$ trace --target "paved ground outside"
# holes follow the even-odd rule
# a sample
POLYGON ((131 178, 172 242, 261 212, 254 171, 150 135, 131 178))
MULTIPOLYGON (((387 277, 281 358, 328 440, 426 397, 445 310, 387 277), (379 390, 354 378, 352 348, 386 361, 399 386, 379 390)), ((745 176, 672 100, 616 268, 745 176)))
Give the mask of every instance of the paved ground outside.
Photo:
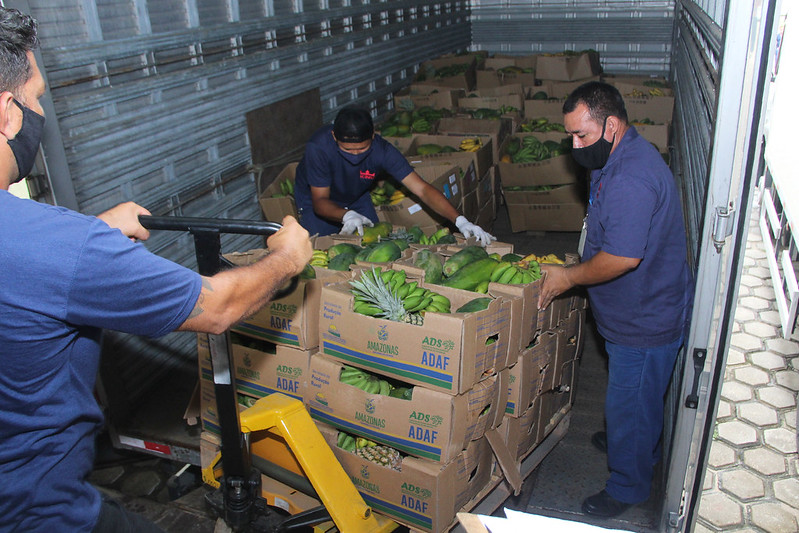
POLYGON ((759 208, 756 204, 752 214, 730 349, 727 355, 725 378, 721 391, 716 424, 695 532, 799 532, 799 479, 797 475, 797 392, 799 388, 799 334, 795 331, 790 339, 782 339, 779 316, 758 222, 759 208))

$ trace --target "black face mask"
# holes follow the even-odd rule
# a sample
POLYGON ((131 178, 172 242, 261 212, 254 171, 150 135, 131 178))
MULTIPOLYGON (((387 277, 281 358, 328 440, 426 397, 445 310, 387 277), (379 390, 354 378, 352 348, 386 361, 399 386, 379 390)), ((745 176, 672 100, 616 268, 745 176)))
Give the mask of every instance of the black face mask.
POLYGON ((571 152, 573 157, 578 164, 590 170, 599 169, 604 167, 608 160, 615 140, 615 133, 614 140, 610 142, 604 139, 605 128, 607 121, 606 117, 602 130, 602 133, 599 139, 594 143, 588 146, 581 148, 573 148, 571 152))
POLYGON ((15 99, 12 100, 21 110, 23 114, 22 125, 20 130, 13 139, 6 140, 13 153, 19 172, 17 177, 12 183, 19 182, 30 174, 38 151, 43 129, 45 118, 34 111, 24 106, 15 99))

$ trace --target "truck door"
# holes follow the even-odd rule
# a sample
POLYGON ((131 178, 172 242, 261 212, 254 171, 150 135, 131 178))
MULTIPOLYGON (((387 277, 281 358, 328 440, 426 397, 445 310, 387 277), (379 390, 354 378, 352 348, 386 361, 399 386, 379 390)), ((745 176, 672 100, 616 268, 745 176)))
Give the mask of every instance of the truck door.
POLYGON ((675 117, 675 172, 682 187, 689 242, 696 278, 696 287, 691 328, 678 370, 682 369, 681 380, 674 380, 667 407, 673 414, 666 418, 673 423, 665 435, 671 442, 665 496, 660 531, 687 531, 691 529, 703 481, 730 339, 753 192, 761 159, 762 115, 775 35, 776 22, 780 2, 734 0, 727 2, 695 2, 685 0, 676 2, 673 73, 677 98, 675 117))

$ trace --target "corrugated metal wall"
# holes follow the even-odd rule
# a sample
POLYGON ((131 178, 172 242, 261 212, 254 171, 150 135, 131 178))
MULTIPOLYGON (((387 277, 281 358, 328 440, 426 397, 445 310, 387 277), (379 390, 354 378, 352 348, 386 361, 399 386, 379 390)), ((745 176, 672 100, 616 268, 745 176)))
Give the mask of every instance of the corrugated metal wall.
MULTIPOLYGON (((329 121, 340 106, 354 102, 369 105, 378 116, 391 105, 392 93, 409 82, 421 60, 468 47, 470 37, 467 2, 318 0, 314 2, 276 0, 28 0, 28 11, 39 21, 42 57, 69 168, 52 169, 50 179, 69 182, 81 211, 94 215, 124 200, 134 200, 157 214, 250 219, 261 219, 252 173, 247 170, 250 154, 244 113, 316 87, 320 89, 324 118, 329 121)), ((141 380, 157 379, 159 372, 175 364, 194 365, 193 336, 174 334, 154 342, 110 334, 106 344, 113 367, 104 374, 123 395, 134 396, 146 388, 141 380)), ((189 236, 156 231, 146 245, 154 252, 193 268, 194 246, 189 236)), ((259 240, 239 237, 223 240, 223 252, 259 246, 259 240)))
POLYGON ((721 0, 705 0, 701 3, 683 0, 678 3, 674 37, 674 54, 672 79, 675 90, 675 113, 673 125, 673 167, 682 189, 690 256, 694 261, 699 251, 706 197, 709 161, 715 116, 718 80, 722 48, 722 33, 726 2, 721 0))
POLYGON ((604 71, 614 73, 667 74, 670 67, 674 0, 635 0, 623 1, 601 0, 472 0, 472 48, 495 53, 516 54, 549 53, 567 50, 593 49, 599 51, 604 71))

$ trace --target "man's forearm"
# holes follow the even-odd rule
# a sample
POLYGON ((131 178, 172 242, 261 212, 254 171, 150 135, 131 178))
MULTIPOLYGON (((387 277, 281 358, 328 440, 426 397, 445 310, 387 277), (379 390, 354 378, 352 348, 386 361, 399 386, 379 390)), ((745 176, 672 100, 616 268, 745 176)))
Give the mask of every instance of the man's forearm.
POLYGON ((600 251, 588 261, 572 266, 566 268, 565 273, 572 285, 593 285, 612 280, 633 269, 640 263, 640 259, 616 256, 600 251))
POLYGON ((290 260, 278 253, 272 253, 254 264, 221 272, 211 277, 204 277, 201 293, 189 318, 183 324, 180 329, 213 333, 222 333, 236 323, 256 312, 269 302, 277 290, 289 281, 294 271, 294 266, 290 260))
POLYGON ((428 186, 424 190, 421 200, 437 213, 454 223, 459 215, 458 211, 454 208, 443 194, 432 186, 428 186))

